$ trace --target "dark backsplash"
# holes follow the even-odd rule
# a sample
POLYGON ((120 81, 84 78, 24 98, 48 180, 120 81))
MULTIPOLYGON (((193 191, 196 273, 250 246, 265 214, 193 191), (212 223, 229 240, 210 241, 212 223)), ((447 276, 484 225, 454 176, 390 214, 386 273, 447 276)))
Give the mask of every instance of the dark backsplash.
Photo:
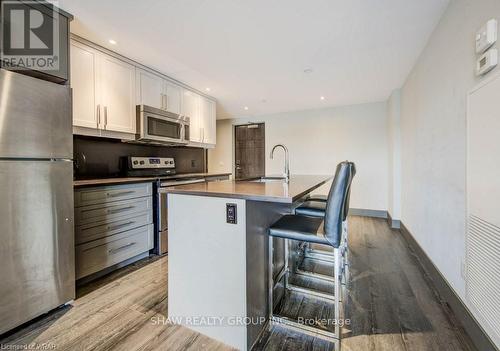
POLYGON ((120 159, 125 156, 166 157, 173 157, 175 160, 177 173, 200 173, 206 171, 206 155, 205 150, 201 148, 179 147, 169 147, 155 146, 125 143, 112 139, 78 136, 74 136, 75 179, 81 179, 114 177, 118 177, 123 175, 120 165, 121 165, 120 159))

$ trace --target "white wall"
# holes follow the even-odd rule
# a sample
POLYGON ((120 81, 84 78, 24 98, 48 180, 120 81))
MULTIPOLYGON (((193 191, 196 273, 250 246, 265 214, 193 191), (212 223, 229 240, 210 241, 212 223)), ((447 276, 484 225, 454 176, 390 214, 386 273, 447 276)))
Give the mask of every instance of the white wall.
POLYGON ((492 18, 500 19, 500 0, 452 0, 444 15, 402 89, 401 112, 402 159, 402 221, 409 229, 415 238, 458 294, 465 300, 465 282, 461 275, 461 265, 465 257, 466 169, 466 93, 480 81, 474 74, 476 56, 474 50, 475 33, 483 23, 492 18))
POLYGON ((401 90, 398 89, 393 92, 388 100, 387 109, 387 122, 388 144, 388 211, 393 220, 393 227, 398 227, 398 222, 401 218, 401 128, 400 124, 401 114, 401 90))
MULTIPOLYGON (((208 167, 210 172, 233 171, 233 125, 244 124, 248 122, 264 122, 266 137, 266 174, 279 174, 283 172, 283 163, 282 152, 278 150, 273 161, 268 157, 270 150, 275 144, 282 143, 289 147, 291 174, 333 174, 337 163, 347 159, 355 162, 358 172, 354 180, 350 207, 377 210, 387 210, 388 174, 387 128, 386 126, 387 106, 385 102, 286 113, 241 119, 217 120, 217 147, 208 153, 208 167)), ((326 185, 316 192, 325 194, 329 191, 326 185)))

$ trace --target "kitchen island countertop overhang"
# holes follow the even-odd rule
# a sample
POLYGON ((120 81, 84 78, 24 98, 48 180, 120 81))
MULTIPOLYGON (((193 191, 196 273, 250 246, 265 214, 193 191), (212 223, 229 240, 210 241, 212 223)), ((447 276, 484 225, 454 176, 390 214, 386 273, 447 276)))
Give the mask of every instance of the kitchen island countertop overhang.
POLYGON ((299 200, 311 192, 320 187, 332 179, 333 175, 292 175, 288 183, 284 181, 273 179, 261 182, 248 180, 231 180, 209 183, 199 183, 169 187, 165 192, 175 194, 192 195, 231 198, 237 198, 247 200, 286 203, 291 204, 299 200))

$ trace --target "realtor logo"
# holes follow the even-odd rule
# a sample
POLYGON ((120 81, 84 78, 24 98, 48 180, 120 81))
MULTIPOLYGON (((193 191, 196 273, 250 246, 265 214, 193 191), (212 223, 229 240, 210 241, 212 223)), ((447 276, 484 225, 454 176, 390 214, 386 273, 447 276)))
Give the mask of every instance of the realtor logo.
POLYGON ((59 69, 59 21, 58 8, 51 3, 41 3, 37 1, 15 1, 1 0, 1 10, 0 14, 1 34, 0 58, 3 66, 19 69, 42 70, 47 71, 59 69))

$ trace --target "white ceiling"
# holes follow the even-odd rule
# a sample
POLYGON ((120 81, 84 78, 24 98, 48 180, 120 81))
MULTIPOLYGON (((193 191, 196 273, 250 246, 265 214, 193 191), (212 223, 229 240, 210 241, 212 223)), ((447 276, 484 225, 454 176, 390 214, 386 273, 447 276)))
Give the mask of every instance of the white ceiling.
POLYGON ((218 119, 233 116, 256 115, 386 100, 393 89, 401 87, 450 0, 161 0, 59 0, 59 6, 73 14, 72 32, 158 70, 202 91, 209 87, 211 95, 218 99, 218 119), (118 45, 110 45, 108 39, 114 39, 118 45), (305 68, 312 68, 312 73, 304 73, 305 68))

